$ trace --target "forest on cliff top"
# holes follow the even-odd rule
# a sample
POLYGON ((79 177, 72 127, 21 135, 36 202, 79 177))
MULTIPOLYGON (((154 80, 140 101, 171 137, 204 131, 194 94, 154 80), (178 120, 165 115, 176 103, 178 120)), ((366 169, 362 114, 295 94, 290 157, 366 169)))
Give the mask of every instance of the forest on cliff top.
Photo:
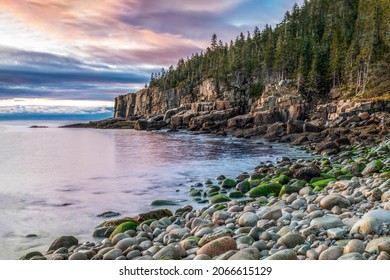
POLYGON ((294 5, 291 10, 286 12, 282 21, 274 27, 267 25, 262 31, 256 26, 253 32, 242 33, 228 43, 218 40, 217 34, 212 35, 211 44, 206 50, 186 58, 180 58, 176 66, 171 65, 168 69, 162 68, 160 72, 151 74, 149 87, 164 90, 180 87, 195 87, 208 78, 229 85, 229 80, 238 73, 245 76, 250 86, 250 96, 259 98, 267 84, 274 84, 284 80, 289 82, 307 101, 327 100, 331 94, 343 98, 389 98, 390 80, 390 0, 305 0, 302 6, 294 5))

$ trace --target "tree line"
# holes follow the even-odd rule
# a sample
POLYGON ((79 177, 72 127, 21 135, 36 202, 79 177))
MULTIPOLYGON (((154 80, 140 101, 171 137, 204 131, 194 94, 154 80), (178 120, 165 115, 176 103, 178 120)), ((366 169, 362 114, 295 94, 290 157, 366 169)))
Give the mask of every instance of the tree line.
POLYGON ((310 100, 327 97, 331 89, 337 88, 348 92, 350 96, 364 95, 370 91, 377 95, 388 93, 390 69, 389 65, 390 33, 390 0, 306 0, 300 8, 296 3, 290 11, 286 12, 282 21, 273 28, 267 24, 262 31, 256 26, 252 33, 241 33, 233 40, 227 43, 219 40, 216 34, 212 35, 210 47, 200 53, 195 53, 186 59, 180 58, 175 68, 172 64, 167 70, 163 68, 157 73, 152 73, 149 86, 163 90, 179 87, 195 87, 206 79, 211 78, 228 84, 230 76, 238 72, 246 75, 252 84, 252 96, 260 96, 265 85, 283 80, 292 80, 301 95, 310 100))

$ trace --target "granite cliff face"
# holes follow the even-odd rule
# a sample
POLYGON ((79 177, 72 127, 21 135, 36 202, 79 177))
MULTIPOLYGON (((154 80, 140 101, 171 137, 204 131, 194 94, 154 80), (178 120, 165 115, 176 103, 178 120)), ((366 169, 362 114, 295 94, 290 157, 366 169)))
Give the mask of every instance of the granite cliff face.
POLYGON ((115 100, 115 118, 125 118, 129 119, 134 116, 141 116, 148 117, 166 113, 170 109, 181 108, 184 110, 192 110, 196 112, 219 110, 224 110, 236 107, 239 112, 244 113, 249 110, 249 94, 246 93, 247 89, 243 83, 234 88, 229 89, 214 80, 210 79, 204 81, 202 84, 194 88, 187 87, 170 89, 165 91, 161 91, 154 88, 150 89, 143 89, 137 92, 119 96, 115 100))
POLYGON ((228 85, 219 83, 211 79, 206 80, 200 85, 194 88, 186 87, 160 91, 156 89, 144 89, 134 93, 118 96, 115 101, 115 113, 113 121, 108 121, 104 126, 116 128, 133 128, 139 130, 151 130, 166 127, 187 129, 193 131, 206 132, 221 134, 229 134, 240 137, 249 137, 260 136, 269 139, 282 139, 293 142, 291 138, 286 139, 286 135, 301 133, 318 133, 330 127, 363 126, 374 124, 385 130, 389 125, 389 116, 390 106, 388 101, 334 101, 329 103, 316 105, 308 104, 297 92, 292 82, 284 80, 276 84, 267 85, 259 98, 250 98, 251 84, 245 77, 238 75, 228 85))

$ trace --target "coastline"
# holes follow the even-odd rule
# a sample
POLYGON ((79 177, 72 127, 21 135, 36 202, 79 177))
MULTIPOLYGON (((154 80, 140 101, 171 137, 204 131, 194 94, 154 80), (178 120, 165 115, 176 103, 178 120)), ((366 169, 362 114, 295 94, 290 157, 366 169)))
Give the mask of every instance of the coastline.
MULTIPOLYGON (((105 239, 96 243, 88 242, 79 245, 76 237, 61 237, 52 243, 47 252, 31 252, 20 259, 340 259, 389 259, 390 229, 390 210, 389 195, 390 189, 389 168, 390 141, 385 139, 378 145, 370 138, 370 147, 364 144, 356 145, 341 141, 338 146, 339 150, 331 159, 321 158, 303 161, 296 161, 285 158, 276 165, 266 163, 256 167, 254 174, 244 173, 234 179, 220 180, 218 185, 204 184, 189 190, 189 195, 209 200, 210 204, 197 211, 192 210, 191 206, 182 207, 173 213, 168 210, 156 210, 130 218, 108 221, 94 229, 95 236, 100 236, 105 239), (248 197, 248 202, 239 202, 239 197, 244 195, 248 197)), ((319 154, 327 149, 316 149, 319 154)))

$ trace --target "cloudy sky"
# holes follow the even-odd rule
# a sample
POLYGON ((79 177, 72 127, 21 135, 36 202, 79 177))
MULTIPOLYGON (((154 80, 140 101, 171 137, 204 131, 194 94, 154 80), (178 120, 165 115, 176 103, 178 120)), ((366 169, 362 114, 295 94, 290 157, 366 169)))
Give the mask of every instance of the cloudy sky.
POLYGON ((0 0, 0 115, 30 112, 40 114, 45 112, 58 113, 77 113, 76 108, 80 108, 79 113, 91 114, 93 108, 101 112, 112 106, 115 96, 140 89, 149 79, 151 72, 175 64, 180 57, 185 57, 208 47, 212 33, 216 33, 219 39, 227 42, 236 37, 240 32, 253 31, 254 26, 264 27, 266 23, 274 25, 281 20, 285 11, 290 9, 295 2, 302 4, 302 0, 144 0, 0 0))

